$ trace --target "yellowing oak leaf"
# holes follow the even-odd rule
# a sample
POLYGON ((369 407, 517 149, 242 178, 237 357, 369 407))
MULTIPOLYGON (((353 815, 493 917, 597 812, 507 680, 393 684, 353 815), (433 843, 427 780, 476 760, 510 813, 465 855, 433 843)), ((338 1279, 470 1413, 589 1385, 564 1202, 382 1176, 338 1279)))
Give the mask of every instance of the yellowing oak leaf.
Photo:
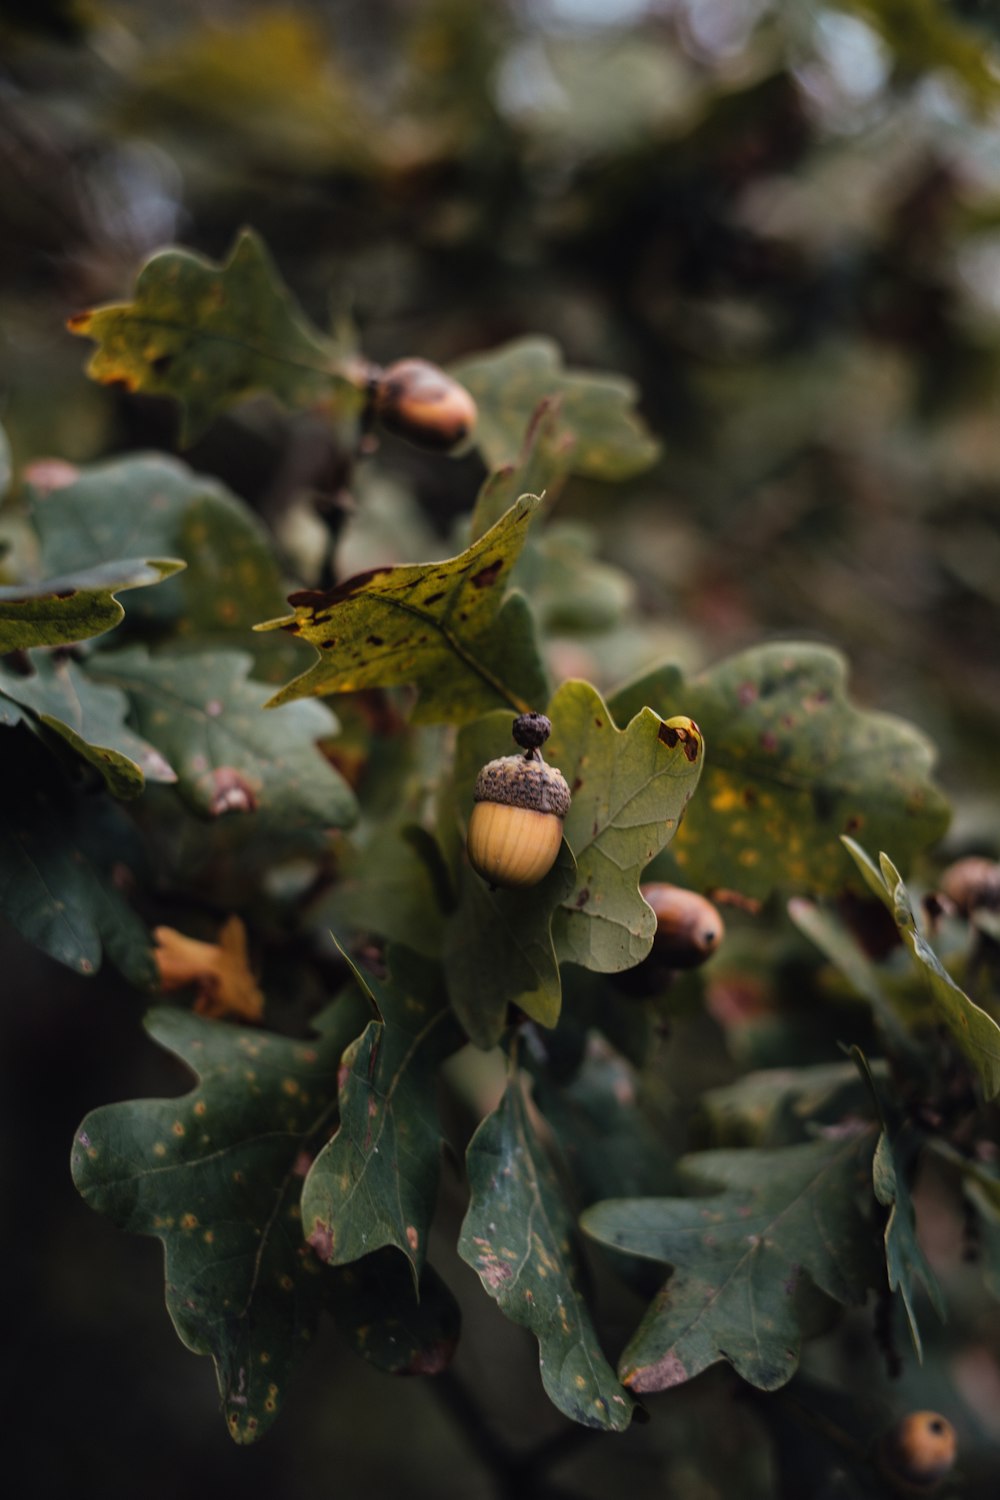
POLYGON ((171 247, 155 254, 139 272, 133 300, 97 308, 71 318, 69 331, 94 339, 98 346, 86 369, 99 382, 124 384, 131 391, 173 397, 182 407, 182 441, 190 444, 225 408, 250 395, 266 391, 291 408, 322 404, 346 415, 359 409, 363 399, 361 384, 346 377, 353 350, 322 336, 309 324, 281 280, 261 240, 251 231, 241 232, 227 261, 220 266, 190 252, 171 247))
POLYGON ((262 1018, 264 998, 250 973, 245 926, 237 916, 231 916, 221 929, 218 944, 213 944, 192 938, 168 927, 158 927, 154 932, 156 947, 154 954, 163 991, 168 991, 193 985, 199 990, 194 1009, 197 1013, 212 1018, 236 1017, 244 1021, 257 1022, 262 1018))
POLYGON ((506 583, 523 545, 538 498, 525 494, 488 531, 461 554, 441 562, 383 567, 359 574, 328 591, 304 591, 289 597, 296 613, 255 627, 260 631, 279 628, 310 642, 320 653, 317 662, 270 699, 269 707, 308 696, 414 684, 421 689, 414 719, 423 722, 463 722, 503 706, 525 713, 547 699, 548 689, 535 640, 532 615, 521 594, 504 595, 506 583))

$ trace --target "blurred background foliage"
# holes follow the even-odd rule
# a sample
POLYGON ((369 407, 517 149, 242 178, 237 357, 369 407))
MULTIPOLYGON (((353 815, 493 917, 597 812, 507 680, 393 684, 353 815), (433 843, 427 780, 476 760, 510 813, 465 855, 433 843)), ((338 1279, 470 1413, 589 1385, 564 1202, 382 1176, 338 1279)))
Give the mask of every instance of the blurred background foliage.
MULTIPOLYGON (((590 551, 630 575, 631 596, 612 572, 597 603, 620 627, 567 633, 561 668, 607 685, 667 654, 687 669, 773 635, 832 641, 849 653, 859 700, 908 715, 940 745, 940 778, 956 805, 950 852, 997 852, 996 748, 1000 726, 1000 25, 991 0, 349 0, 258 5, 226 0, 4 0, 0 7, 0 411, 18 467, 45 455, 79 463, 128 449, 177 448, 175 409, 86 382, 64 319, 86 306, 128 295, 137 264, 158 245, 177 241, 221 259, 241 223, 260 230, 290 284, 321 328, 352 317, 373 360, 417 354, 446 363, 530 330, 557 338, 570 363, 624 371, 636 379, 663 459, 623 489, 575 478, 559 498, 560 516, 595 529, 563 535, 571 566, 590 551)), ((243 1493, 493 1495, 493 1483, 471 1448, 460 1385, 444 1404, 425 1382, 387 1386, 344 1353, 314 1360, 314 1377, 260 1452, 232 1451, 213 1410, 212 1375, 177 1346, 158 1300, 158 1249, 115 1238, 74 1198, 63 1158, 75 1122, 96 1101, 179 1087, 179 1074, 134 1035, 135 999, 108 977, 99 999, 17 947, 6 977, 37 1000, 2 1021, 19 1068, 4 1094, 9 1283, 27 1285, 20 1350, 4 1372, 29 1399, 14 1440, 29 1447, 38 1492, 164 1497, 238 1484, 243 1493)), ((446 464, 386 439, 377 476, 356 475, 366 514, 352 521, 332 440, 316 420, 255 403, 231 413, 185 455, 196 469, 222 477, 275 528, 291 572, 317 507, 344 511, 343 565, 442 551, 483 472, 475 455, 446 464)), ((685 1391, 652 1400, 656 1421, 620 1440, 551 1455, 562 1493, 595 1496, 658 1485, 689 1498, 727 1494, 737 1461, 741 1496, 771 1495, 775 1463, 763 1429, 718 1370, 685 1391), (723 1399, 733 1418, 726 1432, 699 1420, 723 1399)), ((972 1294, 920 1369, 907 1369, 912 1404, 942 1406, 963 1381, 985 1449, 1000 1435, 996 1310, 984 1320, 972 1294)), ((520 1336, 479 1298, 459 1366, 519 1448, 548 1435, 520 1336)), ((812 1375, 885 1392, 866 1331, 812 1357, 812 1375)), ((703 1021, 688 1021, 705 1060, 691 1090, 725 1079, 703 1021)), ((459 1291, 468 1276, 442 1240, 439 1259, 459 1291)), ((612 1331, 634 1322, 631 1304, 605 1309, 612 1331)), ((957 1264, 962 1248, 944 1243, 934 1253, 957 1264)), ((826 1493, 788 1476, 789 1493, 826 1493)))

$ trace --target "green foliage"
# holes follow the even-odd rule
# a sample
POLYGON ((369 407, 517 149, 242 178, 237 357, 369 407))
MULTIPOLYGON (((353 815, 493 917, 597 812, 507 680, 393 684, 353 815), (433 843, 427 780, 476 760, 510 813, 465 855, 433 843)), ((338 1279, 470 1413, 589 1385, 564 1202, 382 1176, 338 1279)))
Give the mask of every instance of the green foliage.
POLYGON ((119 689, 96 684, 70 660, 58 661, 47 655, 34 659, 30 677, 0 666, 0 722, 10 725, 23 720, 56 733, 100 772, 111 794, 128 799, 141 794, 146 779, 166 783, 177 782, 177 773, 159 750, 127 726, 128 701, 119 689))
POLYGON ((0 789, 0 912, 20 933, 54 959, 84 975, 95 975, 105 952, 133 983, 146 990, 156 981, 149 940, 144 927, 113 880, 113 865, 124 855, 130 860, 120 868, 127 873, 136 863, 134 846, 111 810, 92 799, 76 797, 56 768, 18 730, 4 731, 5 773, 0 789))
MULTIPOLYGON (((863 878, 890 909, 957 1049, 930 1032, 890 946, 870 945, 841 837, 852 832, 912 863, 942 835, 948 818, 927 739, 903 720, 854 706, 837 651, 793 642, 752 647, 704 671, 657 666, 665 632, 647 617, 652 593, 612 483, 636 480, 658 458, 629 378, 568 369, 550 338, 523 338, 451 366, 479 404, 474 457, 454 464, 434 517, 418 508, 444 471, 377 452, 366 387, 377 374, 348 339, 328 339, 305 322, 255 235, 245 232, 222 268, 175 247, 141 270, 134 299, 73 321, 98 344, 90 373, 179 403, 188 440, 243 398, 265 390, 302 417, 278 426, 292 477, 268 511, 300 576, 282 616, 286 571, 270 533, 224 485, 154 453, 64 472, 32 465, 12 499, 12 575, 54 574, 55 584, 11 584, 0 595, 14 657, 0 665, 0 723, 14 771, 0 782, 0 908, 24 937, 79 973, 94 972, 105 950, 134 987, 179 990, 177 1009, 151 1011, 150 1034, 197 1073, 189 1094, 108 1105, 87 1115, 73 1145, 73 1177, 87 1201, 118 1225, 164 1242, 167 1308, 185 1345, 214 1358, 227 1426, 240 1443, 266 1432, 324 1310, 356 1353, 389 1374, 440 1374, 459 1339, 459 1305, 427 1260, 429 1244, 450 1237, 503 1315, 536 1338, 542 1387, 563 1417, 603 1432, 628 1428, 639 1392, 673 1389, 724 1362, 760 1394, 789 1382, 812 1335, 832 1331, 873 1286, 900 1293, 918 1350, 916 1284, 944 1306, 919 1239, 909 1187, 930 1143, 994 1233, 993 1184, 956 1167, 947 1138, 981 1123, 970 1064, 991 1098, 1000 1088, 1000 1029, 927 947, 893 864, 878 870, 847 840, 863 878), (510 749, 512 713, 545 709, 552 723, 544 753, 573 791, 556 864, 534 888, 494 891, 473 871, 463 844, 479 768, 510 749), (726 904, 727 937, 701 974, 681 975, 640 888, 647 879, 678 879, 726 904), (601 1349, 616 1276, 646 1301, 668 1275, 626 1346, 616 1375, 601 1349), (234 1024, 234 931, 243 993, 263 994, 269 1029, 234 1024), (111 639, 80 645, 123 617, 114 591, 156 580, 111 639), (442 1148, 467 1143, 464 1180, 439 1193, 442 1148), (435 519, 469 545, 431 563, 435 519), (607 1255, 583 1261, 577 1223, 607 1255), (837 1044, 878 1052, 858 1070, 837 1044), (317 653, 302 669, 297 640, 317 653)), ((295 119, 305 162, 329 113, 297 23, 256 18, 243 39, 304 83, 295 119)), ((147 74, 150 95, 198 101, 197 79, 248 80, 207 32, 179 51, 184 78, 147 74)), ((969 922, 965 979, 992 975, 991 926, 969 922)), ((587 57, 567 45, 554 60, 555 76, 591 78, 587 57)), ((223 97, 204 101, 204 119, 232 119, 223 97)), ((669 641, 689 661, 691 643, 679 629, 669 641)), ((671 486, 692 482, 682 456, 671 486)))
POLYGON ((308 1158, 336 1117, 338 1057, 350 1034, 350 1011, 334 1008, 323 1016, 318 1041, 302 1043, 173 1010, 155 1009, 146 1020, 151 1037, 186 1062, 197 1075, 197 1085, 180 1099, 146 1100, 108 1106, 88 1114, 76 1136, 72 1159, 73 1179, 86 1200, 122 1227, 161 1238, 164 1246, 167 1306, 180 1338, 190 1349, 213 1357, 226 1421, 236 1442, 254 1441, 270 1426, 319 1319, 326 1295, 325 1277, 302 1236, 298 1195, 308 1158))
POLYGON ((339 1129, 311 1167, 303 1190, 302 1211, 306 1238, 323 1261, 342 1266, 384 1246, 394 1246, 411 1261, 415 1290, 425 1261, 429 1228, 435 1204, 441 1142, 435 1107, 435 1080, 439 1064, 461 1044, 461 1034, 448 1008, 440 973, 435 967, 398 948, 389 951, 393 977, 383 985, 354 971, 377 1014, 343 1056, 339 1129))
POLYGON ((544 442, 564 471, 617 482, 643 471, 655 461, 660 451, 633 410, 638 392, 632 382, 615 375, 564 370, 558 346, 543 338, 524 338, 486 355, 462 360, 451 371, 476 399, 480 414, 476 441, 488 465, 494 469, 517 458, 526 429, 541 400, 550 399, 554 420, 544 442))
POLYGON ((918 929, 907 889, 891 860, 882 853, 878 868, 855 842, 845 838, 845 844, 869 887, 891 912, 901 936, 925 982, 937 1016, 972 1063, 980 1077, 988 1098, 994 1098, 1000 1090, 1000 1027, 992 1016, 975 1004, 952 978, 918 929))
POLYGON ((104 683, 113 683, 120 699, 126 695, 135 724, 173 766, 178 791, 190 807, 203 816, 218 816, 234 784, 258 819, 280 829, 345 827, 355 820, 356 804, 352 793, 317 747, 317 741, 337 734, 337 719, 323 704, 294 703, 271 715, 261 713, 269 690, 248 678, 254 662, 246 652, 224 651, 152 656, 139 645, 96 658, 91 671, 104 683))
POLYGON ((581 1292, 572 1218, 550 1164, 546 1159, 531 1118, 522 1083, 515 1077, 509 1082, 499 1107, 482 1121, 468 1148, 467 1163, 471 1196, 458 1247, 463 1259, 476 1270, 484 1287, 510 1319, 530 1329, 538 1341, 542 1380, 548 1396, 562 1412, 584 1426, 620 1432, 629 1425, 634 1403, 620 1387, 597 1342, 591 1319, 581 1292))
POLYGON ((907 857, 940 837, 947 824, 947 804, 928 778, 934 757, 931 743, 910 725, 894 717, 855 708, 846 694, 846 665, 840 654, 827 648, 791 643, 755 647, 687 680, 671 667, 646 674, 611 699, 612 714, 623 724, 645 702, 665 716, 680 711, 696 719, 711 748, 702 789, 671 850, 684 882, 698 888, 723 885, 760 899, 776 888, 836 893, 845 883, 839 835, 856 832, 907 857))
POLYGON ((175 556, 187 560, 183 573, 131 604, 126 629, 132 634, 146 634, 158 643, 167 635, 178 642, 200 647, 230 645, 253 652, 266 676, 283 675, 298 658, 293 644, 284 638, 260 638, 248 632, 259 618, 280 606, 285 589, 268 533, 247 507, 215 480, 196 473, 176 459, 158 455, 129 456, 79 470, 74 482, 42 495, 28 490, 31 518, 37 531, 43 566, 53 572, 101 565, 106 558, 130 554, 175 556))
POLYGON ((696 1186, 721 1189, 701 1197, 609 1200, 585 1211, 582 1222, 586 1232, 606 1245, 673 1266, 675 1270, 623 1353, 619 1371, 625 1385, 638 1392, 662 1390, 686 1382, 724 1358, 751 1384, 768 1391, 783 1385, 796 1370, 804 1324, 808 1325, 814 1287, 842 1304, 860 1303, 873 1280, 869 1234, 856 1205, 860 1166, 871 1150, 871 1130, 863 1130, 773 1151, 705 1152, 686 1159, 680 1165, 696 1186))
POLYGON ((116 595, 124 591, 156 585, 185 566, 176 559, 141 559, 131 558, 104 563, 32 584, 0 587, 0 653, 73 643, 103 634, 120 623, 126 614, 116 595))
POLYGON ((136 283, 134 300, 82 313, 70 320, 70 331, 94 340, 98 344, 87 370, 96 381, 124 384, 129 390, 177 398, 183 412, 182 439, 190 444, 229 406, 251 394, 267 391, 289 406, 326 404, 333 413, 350 412, 360 405, 358 388, 345 377, 344 362, 352 351, 312 330, 281 281, 259 237, 244 230, 222 267, 184 250, 158 252, 142 269, 136 283))

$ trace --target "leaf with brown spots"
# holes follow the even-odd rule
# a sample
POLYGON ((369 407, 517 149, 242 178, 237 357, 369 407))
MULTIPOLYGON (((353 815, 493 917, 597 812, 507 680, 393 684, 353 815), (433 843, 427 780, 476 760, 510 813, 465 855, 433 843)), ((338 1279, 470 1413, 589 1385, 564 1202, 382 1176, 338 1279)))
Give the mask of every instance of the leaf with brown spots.
POLYGON ((649 468, 659 455, 659 447, 634 409, 638 390, 629 378, 604 372, 566 369, 558 346, 550 339, 530 335, 491 351, 466 358, 449 371, 466 387, 476 401, 479 413, 475 441, 491 469, 516 460, 526 431, 543 399, 552 397, 557 423, 545 441, 557 471, 611 481, 621 481, 649 468))
POLYGON ((182 406, 182 442, 189 445, 226 409, 249 395, 267 392, 291 408, 322 406, 339 416, 360 411, 364 390, 347 376, 354 348, 323 336, 309 324, 281 280, 260 238, 246 229, 238 237, 225 264, 217 265, 196 254, 175 247, 159 251, 140 270, 132 301, 107 305, 72 317, 69 331, 93 339, 98 346, 86 368, 92 378, 106 384, 122 384, 132 391, 174 398, 182 406))
POLYGON ((436 1104, 437 1071, 442 1061, 462 1044, 462 1035, 449 1009, 440 968, 402 948, 389 948, 390 977, 383 982, 354 970, 377 1015, 345 1054, 340 1100, 340 1128, 313 1163, 301 1199, 305 1234, 321 1259, 335 1265, 344 1265, 385 1246, 394 1246, 409 1259, 415 1286, 424 1263, 437 1190, 442 1139, 436 1104))
POLYGON ((311 668, 271 698, 271 706, 300 698, 370 688, 415 684, 421 690, 413 719, 423 722, 463 722, 504 704, 519 713, 528 711, 546 699, 548 688, 536 645, 531 612, 521 594, 504 595, 509 574, 522 548, 537 498, 524 495, 488 532, 458 556, 438 563, 384 567, 347 580, 328 592, 301 592, 290 597, 295 614, 257 626, 261 630, 283 629, 315 645, 320 656, 311 668))
POLYGON ((538 1341, 540 1371, 547 1396, 562 1413, 586 1427, 620 1432, 629 1426, 635 1403, 621 1387, 599 1346, 588 1307, 580 1289, 580 1268, 573 1216, 535 1130, 521 1079, 513 1077, 497 1109, 482 1122, 468 1146, 467 1159, 471 1199, 461 1232, 459 1254, 478 1274, 484 1287, 507 1317, 530 1330, 538 1341))
POLYGON ((884 852, 877 867, 856 841, 845 837, 843 841, 866 883, 892 913, 901 937, 925 983, 936 1014, 979 1074, 987 1097, 991 1099, 1000 1094, 1000 1027, 992 1016, 975 1004, 952 978, 918 928, 909 894, 899 872, 884 852))
POLYGON ((895 716, 858 709, 847 696, 847 665, 839 652, 814 644, 778 643, 749 649, 686 680, 676 668, 664 667, 650 672, 614 694, 609 705, 621 724, 646 703, 666 717, 678 711, 693 716, 706 736, 708 754, 702 786, 657 874, 697 889, 723 886, 763 900, 773 891, 838 893, 851 878, 839 845, 839 835, 858 831, 866 843, 897 849, 905 859, 939 839, 948 823, 947 804, 930 779, 934 748, 920 731, 895 716))
POLYGON ((675 1268, 623 1353, 618 1370, 626 1386, 637 1392, 655 1392, 688 1381, 716 1362, 726 1360, 747 1382, 768 1391, 785 1384, 797 1369, 801 1339, 811 1330, 819 1291, 845 1305, 860 1304, 878 1276, 870 1231, 856 1204, 873 1159, 875 1128, 860 1126, 853 1131, 776 1150, 710 1151, 687 1157, 679 1165, 696 1187, 719 1189, 701 1197, 609 1199, 586 1210, 581 1221, 584 1231, 606 1246, 675 1268))
POLYGON ((128 1231, 159 1237, 164 1246, 167 1307, 180 1339, 191 1349, 214 1359, 226 1423, 235 1442, 252 1443, 271 1426, 332 1291, 321 1266, 302 1238, 299 1198, 306 1161, 324 1140, 336 1116, 337 1074, 344 1045, 358 1032, 359 1008, 354 997, 331 1006, 318 1021, 319 1037, 302 1042, 173 1009, 153 1009, 145 1022, 152 1038, 190 1066, 198 1083, 180 1098, 131 1101, 98 1108, 85 1118, 75 1137, 71 1161, 75 1184, 89 1205, 128 1231))
POLYGON ((128 558, 81 568, 34 584, 0 586, 0 654, 39 647, 69 644, 92 638, 116 627, 126 615, 117 598, 119 592, 158 584, 186 566, 176 558, 128 558))
POLYGON ((177 791, 188 806, 204 817, 247 817, 287 835, 291 830, 350 826, 357 816, 357 803, 351 789, 318 748, 318 741, 337 732, 337 720, 325 704, 294 703, 272 715, 261 712, 270 690, 248 677, 254 661, 246 653, 226 650, 200 653, 150 655, 145 647, 137 646, 93 656, 90 665, 91 675, 127 693, 136 723, 143 736, 160 750, 176 771, 177 791))

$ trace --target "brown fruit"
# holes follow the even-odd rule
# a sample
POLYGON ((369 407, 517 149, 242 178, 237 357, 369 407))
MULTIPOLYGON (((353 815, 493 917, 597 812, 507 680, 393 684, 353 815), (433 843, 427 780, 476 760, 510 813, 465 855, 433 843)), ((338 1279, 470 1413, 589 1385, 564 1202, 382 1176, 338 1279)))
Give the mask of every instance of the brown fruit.
POLYGON ((945 870, 941 878, 940 889, 964 917, 978 908, 1000 908, 1000 863, 983 857, 971 856, 956 861, 945 870))
POLYGON ((676 969, 694 968, 705 962, 717 949, 724 934, 724 924, 716 907, 706 898, 695 892, 668 883, 651 883, 640 886, 640 892, 658 918, 653 951, 676 969))
POLYGON ((564 817, 570 806, 570 791, 560 771, 543 762, 539 748, 552 730, 547 717, 529 713, 514 720, 513 735, 526 753, 495 759, 482 768, 475 784, 475 804, 468 828, 467 851, 474 869, 493 886, 513 888, 536 885, 551 870, 560 850, 564 817))
POLYGON ((373 389, 373 407, 376 415, 386 429, 421 447, 444 450, 454 447, 473 430, 477 419, 477 406, 467 390, 433 363, 417 358, 409 358, 397 362, 385 369, 375 381, 373 389))
POLYGON ((883 1474, 904 1494, 924 1494, 932 1492, 953 1467, 957 1452, 957 1440, 954 1427, 945 1417, 935 1411, 917 1411, 906 1414, 881 1440, 878 1447, 878 1464, 883 1474))

